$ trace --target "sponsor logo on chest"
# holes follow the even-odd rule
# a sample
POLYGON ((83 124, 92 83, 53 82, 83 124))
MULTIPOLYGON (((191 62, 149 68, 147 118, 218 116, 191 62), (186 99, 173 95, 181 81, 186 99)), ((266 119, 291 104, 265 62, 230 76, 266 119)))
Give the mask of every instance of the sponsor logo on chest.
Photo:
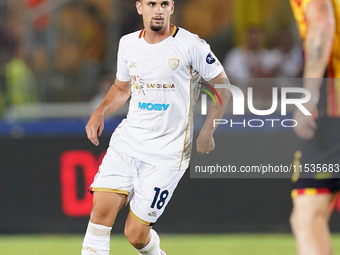
POLYGON ((139 102, 138 104, 138 108, 142 110, 153 111, 165 111, 169 108, 170 104, 155 104, 151 103, 139 102))

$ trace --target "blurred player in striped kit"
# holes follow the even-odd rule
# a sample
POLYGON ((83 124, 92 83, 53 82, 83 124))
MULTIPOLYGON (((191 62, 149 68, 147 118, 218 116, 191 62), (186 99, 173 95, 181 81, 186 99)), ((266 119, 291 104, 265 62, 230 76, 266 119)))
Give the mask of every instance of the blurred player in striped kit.
MULTIPOLYGON (((130 212, 127 217, 124 233, 132 246, 137 250, 138 254, 151 255, 162 255, 166 253, 160 249, 160 238, 152 226, 162 214, 183 174, 189 165, 193 136, 193 110, 196 102, 198 81, 201 77, 213 84, 227 78, 222 66, 210 50, 210 46, 196 35, 170 24, 170 17, 174 10, 174 2, 170 0, 141 0, 136 2, 137 11, 143 17, 144 29, 124 36, 120 40, 118 52, 117 74, 115 82, 102 102, 92 115, 86 127, 87 136, 95 146, 99 144, 98 138, 104 129, 104 117, 119 109, 131 97, 127 118, 122 121, 112 135, 109 147, 90 190, 94 193, 93 206, 83 244, 82 255, 108 255, 110 248, 110 232, 119 210, 129 202, 130 212)), ((213 119, 220 119, 223 115, 231 95, 229 90, 217 89, 222 102, 210 108, 206 121, 201 130, 196 143, 198 153, 203 154, 209 153, 215 146, 213 136, 214 130, 213 119)))
POLYGON ((293 209, 291 217, 291 226, 297 242, 299 255, 327 255, 332 254, 332 250, 328 223, 331 213, 330 207, 333 200, 340 187, 339 173, 335 173, 340 163, 340 81, 333 79, 322 80, 323 77, 340 78, 340 0, 290 0, 291 6, 298 25, 303 44, 305 64, 304 69, 304 87, 311 91, 312 99, 304 105, 314 116, 306 116, 299 110, 295 111, 294 118, 299 122, 294 131, 301 138, 300 150, 296 152, 294 161, 296 165, 301 165, 303 171, 298 175, 292 177, 294 182, 292 191, 293 209), (327 173, 311 172, 305 172, 306 168, 315 167, 318 163, 327 168, 327 173))

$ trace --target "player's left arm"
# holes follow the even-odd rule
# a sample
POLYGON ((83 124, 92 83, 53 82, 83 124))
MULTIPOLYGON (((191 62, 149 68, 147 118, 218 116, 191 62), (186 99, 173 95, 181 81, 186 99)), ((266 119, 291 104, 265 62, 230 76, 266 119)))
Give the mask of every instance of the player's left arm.
MULTIPOLYGON (((216 91, 220 97, 223 105, 220 104, 218 99, 216 95, 215 96, 216 102, 218 102, 216 106, 213 102, 211 103, 207 117, 203 125, 196 142, 197 152, 202 155, 207 154, 215 148, 215 143, 213 137, 214 132, 217 126, 214 127, 214 119, 221 119, 224 114, 228 104, 231 98, 231 94, 230 90, 223 88, 216 88, 216 91)), ((220 85, 222 80, 225 85, 226 81, 229 85, 229 80, 224 70, 220 74, 210 81, 209 80, 209 84, 214 87, 216 83, 220 85)))

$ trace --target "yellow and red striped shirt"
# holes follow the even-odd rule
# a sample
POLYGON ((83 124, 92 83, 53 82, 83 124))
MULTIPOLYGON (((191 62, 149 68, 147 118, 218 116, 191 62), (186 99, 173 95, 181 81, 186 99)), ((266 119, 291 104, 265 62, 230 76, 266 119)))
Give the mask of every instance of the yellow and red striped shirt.
MULTIPOLYGON (((329 61, 327 69, 327 78, 340 78, 340 0, 331 0, 334 8, 334 15, 336 23, 336 29, 334 39, 332 52, 329 61)), ((327 85, 327 115, 330 117, 340 117, 340 79, 330 79, 327 85)), ((303 41, 305 40, 308 28, 306 17, 306 11, 308 4, 315 0, 289 0, 299 29, 300 35, 303 41)))

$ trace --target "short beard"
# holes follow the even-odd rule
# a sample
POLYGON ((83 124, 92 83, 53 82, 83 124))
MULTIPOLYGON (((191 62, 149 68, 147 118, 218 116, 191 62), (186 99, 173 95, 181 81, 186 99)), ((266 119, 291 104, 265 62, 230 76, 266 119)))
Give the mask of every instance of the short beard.
POLYGON ((163 22, 161 24, 157 24, 156 26, 156 24, 152 22, 152 21, 151 19, 150 26, 151 30, 155 32, 158 32, 159 31, 163 28, 164 24, 164 19, 163 22))
POLYGON ((150 27, 152 31, 156 32, 160 31, 163 27, 162 25, 158 26, 152 25, 150 27))

